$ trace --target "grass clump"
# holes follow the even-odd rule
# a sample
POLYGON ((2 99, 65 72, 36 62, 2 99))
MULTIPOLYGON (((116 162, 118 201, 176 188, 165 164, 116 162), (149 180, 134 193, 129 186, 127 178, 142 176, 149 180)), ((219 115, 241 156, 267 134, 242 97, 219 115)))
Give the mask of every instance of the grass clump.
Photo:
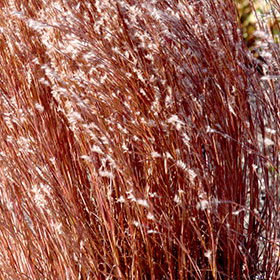
MULTIPOLYGON (((0 74, 0 123, 1 127, 0 144, 1 205, 0 212, 0 279, 277 279, 280 270, 279 259, 279 48, 263 21, 257 23, 258 44, 256 48, 264 60, 260 62, 251 54, 243 40, 234 1, 97 1, 19 1, 1 1, 0 62, 3 68, 0 74)), ((271 16, 277 16, 279 6, 274 3, 271 16)))

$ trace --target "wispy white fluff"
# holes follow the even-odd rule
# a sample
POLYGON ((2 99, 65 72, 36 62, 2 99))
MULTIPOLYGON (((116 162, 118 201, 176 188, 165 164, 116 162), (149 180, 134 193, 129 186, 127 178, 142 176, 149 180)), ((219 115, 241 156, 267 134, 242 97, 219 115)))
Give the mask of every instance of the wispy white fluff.
POLYGON ((180 196, 176 194, 174 197, 174 202, 178 204, 182 204, 180 203, 182 202, 180 197, 178 197, 180 196))
POLYGON ((202 200, 196 204, 198 205, 196 206, 197 210, 201 210, 202 211, 206 210, 209 204, 210 203, 206 200, 202 200))
POLYGON ((265 132, 269 134, 275 135, 276 134, 276 130, 274 129, 269 128, 265 128, 265 132))
POLYGON ((108 171, 104 170, 106 171, 99 171, 99 175, 102 177, 105 177, 110 179, 114 179, 114 176, 112 172, 108 171))
POLYGON ((47 27, 47 25, 42 23, 42 22, 37 21, 32 19, 29 19, 28 22, 29 27, 37 31, 41 30, 42 29, 47 27))
POLYGON ((126 192, 128 196, 127 198, 131 201, 135 202, 136 200, 136 199, 133 193, 133 190, 132 189, 126 192))
POLYGON ((35 107, 41 114, 44 110, 44 107, 40 104, 39 103, 35 103, 35 107))
POLYGON ((156 218, 154 216, 150 211, 147 216, 147 219, 149 220, 153 220, 156 218))
POLYGON ((158 233, 160 233, 154 230, 148 230, 147 233, 149 234, 158 233))
POLYGON ((148 200, 138 199, 136 201, 138 205, 140 205, 146 208, 149 208, 149 205, 147 201, 148 200))
POLYGON ((141 224, 137 221, 133 221, 133 223, 136 227, 140 227, 141 224))
POLYGON ((233 212, 232 211, 232 215, 236 216, 240 214, 238 213, 242 213, 240 212, 244 211, 244 209, 239 209, 241 210, 237 210, 233 212))
POLYGON ((176 163, 177 166, 183 170, 186 170, 186 166, 187 167, 185 163, 181 160, 177 160, 176 163))
POLYGON ((267 138, 265 138, 264 141, 265 146, 270 146, 274 145, 274 143, 271 139, 267 138))
POLYGON ((198 176, 197 175, 194 170, 190 169, 188 171, 190 179, 191 182, 194 183, 194 179, 198 176))
POLYGON ((82 155, 80 158, 88 161, 91 162, 91 158, 87 155, 82 155))
POLYGON ((122 195, 118 198, 120 199, 117 199, 117 202, 122 203, 126 202, 125 201, 125 199, 122 195))
POLYGON ((205 255, 206 258, 210 260, 212 255, 212 251, 211 250, 207 250, 204 255, 205 255))
POLYGON ((179 131, 184 124, 184 122, 180 120, 178 116, 176 115, 172 115, 167 121, 167 123, 173 124, 176 128, 179 131))
POLYGON ((95 145, 93 145, 91 149, 92 152, 95 152, 99 154, 103 154, 103 152, 99 146, 95 145))
POLYGON ((161 156, 158 152, 154 151, 151 153, 152 158, 161 158, 161 156))
POLYGON ((45 198, 45 196, 42 192, 41 188, 37 185, 33 185, 32 187, 32 191, 34 194, 34 200, 37 206, 43 208, 45 208, 47 204, 47 202, 45 198))

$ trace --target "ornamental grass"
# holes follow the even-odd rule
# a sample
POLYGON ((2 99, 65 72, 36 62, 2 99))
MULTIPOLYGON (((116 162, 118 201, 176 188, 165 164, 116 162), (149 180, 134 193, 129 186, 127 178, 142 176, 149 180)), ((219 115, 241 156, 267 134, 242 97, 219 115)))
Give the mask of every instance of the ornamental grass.
POLYGON ((278 1, 270 1, 271 9, 262 16, 252 7, 256 17, 256 43, 254 47, 260 58, 256 58, 248 48, 242 36, 235 1, 194 0, 149 0, 84 0, 2 0, 0 6, 0 209, 0 279, 13 280, 44 279, 48 280, 129 279, 144 280, 171 279, 278 279, 280 271, 279 210, 279 147, 280 127, 279 94, 280 56, 277 33, 271 31, 268 21, 277 21, 280 10, 278 1))

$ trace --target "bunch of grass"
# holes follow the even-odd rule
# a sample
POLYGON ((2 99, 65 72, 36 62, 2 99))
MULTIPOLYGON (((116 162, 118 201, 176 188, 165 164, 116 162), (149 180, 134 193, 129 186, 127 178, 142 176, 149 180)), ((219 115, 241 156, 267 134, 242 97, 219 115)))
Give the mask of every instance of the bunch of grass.
MULTIPOLYGON (((262 21, 258 22, 259 50, 268 63, 263 67, 264 77, 257 70, 258 64, 244 43, 238 22, 234 1, 190 1, 114 1, 68 0, 52 1, 2 0, 1 5, 0 63, 2 67, 0 74, 0 162, 1 185, 0 192, 0 279, 277 279, 280 270, 279 255, 279 65, 279 49, 262 21)), ((273 11, 275 15, 279 10, 277 5, 273 11)))

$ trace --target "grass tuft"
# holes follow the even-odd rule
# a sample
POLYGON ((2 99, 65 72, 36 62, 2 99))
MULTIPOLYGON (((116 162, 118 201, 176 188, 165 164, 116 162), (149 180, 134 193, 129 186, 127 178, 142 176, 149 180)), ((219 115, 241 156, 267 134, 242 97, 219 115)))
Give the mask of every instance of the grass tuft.
POLYGON ((0 5, 0 128, 0 279, 7 279, 230 279, 277 279, 280 272, 279 233, 279 124, 279 82, 280 64, 277 34, 269 29, 265 19, 277 18, 280 8, 278 1, 271 1, 271 15, 257 18, 256 31, 257 43, 254 50, 260 58, 254 56, 244 42, 235 4, 233 0, 215 1, 134 1, 86 0, 50 1, 4 0, 0 5))

